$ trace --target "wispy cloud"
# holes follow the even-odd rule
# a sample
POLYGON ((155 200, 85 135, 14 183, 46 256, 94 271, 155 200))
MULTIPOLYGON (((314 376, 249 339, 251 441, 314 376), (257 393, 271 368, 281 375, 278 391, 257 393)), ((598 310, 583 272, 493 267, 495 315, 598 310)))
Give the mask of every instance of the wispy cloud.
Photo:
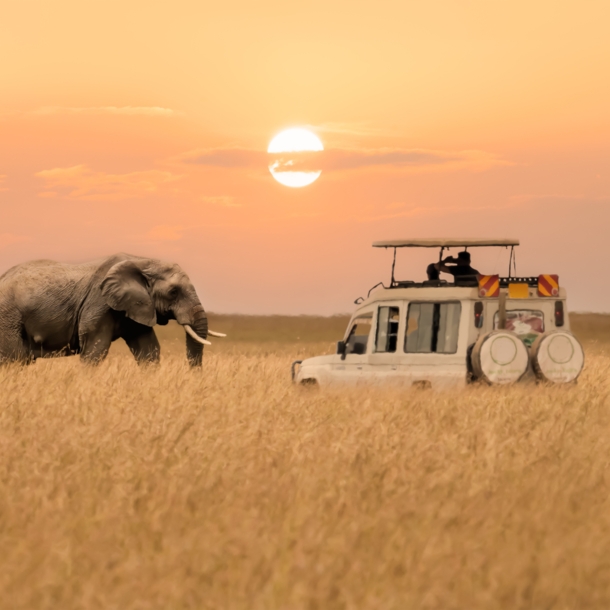
POLYGON ((272 164, 275 171, 328 171, 346 171, 373 168, 402 171, 456 170, 461 169, 475 171, 482 171, 495 166, 512 164, 491 153, 477 150, 455 151, 440 151, 436 150, 389 148, 367 149, 332 148, 319 152, 302 152, 271 154, 262 151, 240 148, 216 148, 188 152, 181 157, 182 162, 204 166, 229 169, 234 168, 242 168, 263 169, 272 164))
POLYGON ((441 170, 463 169, 468 170, 484 170, 494 166, 508 164, 495 155, 483 151, 473 150, 449 152, 445 151, 418 149, 381 148, 377 149, 332 149, 319 153, 290 153, 279 156, 275 161, 275 171, 341 171, 374 168, 404 171, 441 170))
POLYGON ((18 235, 10 233, 0 233, 0 250, 11 246, 15 244, 25 242, 31 239, 29 236, 18 235))
POLYGON ((45 190, 39 193, 40 197, 53 198, 60 197, 78 200, 117 200, 147 196, 158 192, 163 185, 180 179, 182 176, 159 170, 151 170, 120 174, 114 174, 93 171, 85 165, 80 165, 72 167, 44 170, 34 174, 45 181, 45 190))
POLYGON ((124 106, 120 107, 114 106, 78 107, 50 106, 37 108, 30 113, 36 115, 57 115, 61 114, 76 115, 99 115, 103 114, 114 115, 142 116, 159 117, 169 117, 176 116, 178 113, 172 109, 153 106, 124 106))
POLYGON ((241 148, 214 148, 210 149, 200 149, 188 152, 180 156, 179 160, 185 163, 220 168, 266 168, 269 161, 268 153, 264 151, 241 148))

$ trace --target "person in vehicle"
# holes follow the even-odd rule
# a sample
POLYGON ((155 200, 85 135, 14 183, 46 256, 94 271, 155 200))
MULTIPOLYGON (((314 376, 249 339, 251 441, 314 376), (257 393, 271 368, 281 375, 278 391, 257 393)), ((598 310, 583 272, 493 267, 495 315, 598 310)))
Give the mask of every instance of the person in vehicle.
POLYGON ((427 276, 428 281, 436 281, 440 279, 440 274, 438 269, 437 268, 435 263, 432 263, 427 266, 426 270, 427 276))
POLYGON ((434 265, 437 271, 447 273, 453 275, 457 282, 458 279, 475 280, 479 272, 471 266, 471 257, 469 251, 462 251, 458 253, 457 258, 451 256, 444 259, 434 265), (448 266, 447 263, 453 263, 453 266, 448 266))

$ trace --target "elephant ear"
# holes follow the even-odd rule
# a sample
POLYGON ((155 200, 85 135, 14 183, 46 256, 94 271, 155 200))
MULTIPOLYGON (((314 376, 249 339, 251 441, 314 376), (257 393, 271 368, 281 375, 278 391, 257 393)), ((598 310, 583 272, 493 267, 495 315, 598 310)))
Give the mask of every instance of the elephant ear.
POLYGON ((146 278, 139 267, 132 260, 118 263, 111 267, 101 284, 102 294, 106 302, 112 309, 125 312, 127 317, 141 324, 148 326, 154 326, 156 322, 156 312, 149 292, 146 278))

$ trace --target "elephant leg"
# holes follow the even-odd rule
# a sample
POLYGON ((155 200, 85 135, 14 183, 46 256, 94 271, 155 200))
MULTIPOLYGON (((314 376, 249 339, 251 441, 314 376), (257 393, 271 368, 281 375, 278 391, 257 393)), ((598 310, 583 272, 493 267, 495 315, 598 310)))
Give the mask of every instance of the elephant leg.
POLYGON ((86 327, 79 330, 80 355, 81 361, 90 364, 98 364, 106 358, 113 339, 114 323, 110 316, 105 316, 93 326, 86 327))
POLYGON ((0 331, 2 337, 0 340, 0 363, 17 362, 24 364, 29 364, 35 359, 28 346, 19 332, 16 332, 12 331, 0 331))
POLYGON ((24 364, 28 364, 35 360, 35 356, 32 352, 24 331, 22 319, 16 311, 7 311, 6 308, 0 308, 0 363, 17 362, 24 364))
POLYGON ((127 344, 130 350, 139 364, 146 363, 158 363, 160 359, 160 345, 153 328, 138 323, 126 317, 123 322, 121 335, 127 344))

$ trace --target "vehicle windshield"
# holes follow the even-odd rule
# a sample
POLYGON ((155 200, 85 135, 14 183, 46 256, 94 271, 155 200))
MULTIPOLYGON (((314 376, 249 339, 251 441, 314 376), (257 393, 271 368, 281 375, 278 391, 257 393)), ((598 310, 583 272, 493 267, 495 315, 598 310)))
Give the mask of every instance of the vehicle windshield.
POLYGON ((346 344, 346 354, 365 354, 366 352, 368 341, 372 326, 372 313, 368 313, 357 318, 353 321, 346 344))

